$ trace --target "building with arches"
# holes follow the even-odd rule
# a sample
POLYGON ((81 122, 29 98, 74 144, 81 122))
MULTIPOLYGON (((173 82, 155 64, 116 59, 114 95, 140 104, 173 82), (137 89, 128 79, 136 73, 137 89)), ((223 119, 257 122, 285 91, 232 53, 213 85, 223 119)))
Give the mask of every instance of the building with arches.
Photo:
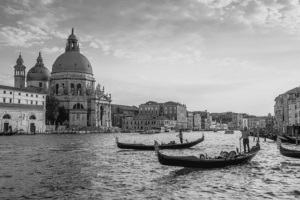
POLYGON ((74 34, 74 29, 72 29, 71 35, 68 37, 65 49, 65 53, 61 54, 55 61, 52 67, 49 95, 53 95, 60 101, 60 105, 65 107, 65 108, 69 113, 69 127, 107 127, 107 128, 112 126, 111 119, 111 104, 112 100, 110 94, 105 93, 104 87, 100 87, 99 83, 96 87, 92 66, 87 58, 80 53, 80 49, 77 37, 74 34))
POLYGON ((42 57, 40 52, 35 66, 30 69, 26 76, 26 67, 23 65, 24 61, 20 53, 20 55, 16 62, 17 63, 14 67, 14 87, 2 85, 0 85, 0 132, 5 132, 9 130, 22 130, 27 133, 44 132, 45 130, 45 112, 46 98, 48 86, 50 78, 50 71, 44 66, 42 57))

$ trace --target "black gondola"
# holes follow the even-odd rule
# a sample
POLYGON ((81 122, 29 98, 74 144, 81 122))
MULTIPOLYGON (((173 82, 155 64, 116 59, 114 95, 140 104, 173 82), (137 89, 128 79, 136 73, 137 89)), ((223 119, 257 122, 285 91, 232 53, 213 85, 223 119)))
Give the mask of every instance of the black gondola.
POLYGON ((283 147, 282 146, 280 143, 280 153, 285 156, 295 158, 300 158, 300 151, 296 150, 287 149, 283 147))
POLYGON ((6 136, 10 136, 14 135, 18 133, 18 131, 14 131, 16 132, 7 132, 2 135, 6 136))
MULTIPOLYGON (((284 135, 284 137, 288 142, 292 144, 296 144, 296 138, 290 136, 284 135)), ((300 142, 300 139, 298 139, 298 142, 300 142)))
MULTIPOLYGON (((189 148, 198 144, 204 141, 204 135, 203 133, 202 137, 194 141, 185 143, 173 144, 163 144, 159 145, 159 148, 164 149, 184 149, 189 148)), ((116 137, 116 143, 118 148, 122 149, 126 149, 143 150, 155 150, 154 147, 154 145, 134 144, 130 143, 121 143, 118 141, 118 137, 116 137)))
POLYGON ((281 136, 278 135, 277 138, 278 138, 284 143, 290 143, 285 137, 281 136))
POLYGON ((235 165, 244 164, 251 161, 258 152, 260 150, 259 143, 256 147, 252 147, 250 153, 237 155, 228 156, 227 158, 221 158, 205 159, 201 159, 195 156, 171 156, 165 155, 160 152, 158 147, 156 147, 156 152, 158 159, 158 160, 162 165, 173 166, 185 167, 196 168, 220 168, 232 165, 235 165))

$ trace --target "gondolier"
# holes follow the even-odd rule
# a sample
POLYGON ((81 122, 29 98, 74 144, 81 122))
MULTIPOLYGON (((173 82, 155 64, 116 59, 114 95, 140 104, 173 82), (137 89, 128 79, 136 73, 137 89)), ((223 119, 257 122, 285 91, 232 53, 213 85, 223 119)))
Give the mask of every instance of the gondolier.
POLYGON ((179 134, 176 136, 179 137, 181 144, 183 143, 183 136, 181 128, 179 131, 179 134))
POLYGON ((245 126, 244 130, 241 130, 242 134, 242 137, 241 135, 240 140, 243 139, 244 153, 246 153, 246 145, 249 153, 250 152, 249 141, 249 134, 246 127, 245 126))

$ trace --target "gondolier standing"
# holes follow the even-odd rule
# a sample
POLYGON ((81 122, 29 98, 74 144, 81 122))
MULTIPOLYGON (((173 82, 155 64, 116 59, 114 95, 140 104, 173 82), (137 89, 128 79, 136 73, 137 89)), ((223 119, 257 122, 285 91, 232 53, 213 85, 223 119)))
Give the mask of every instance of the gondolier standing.
POLYGON ((246 144, 247 146, 248 152, 250 152, 249 141, 249 134, 246 127, 245 126, 244 130, 240 131, 242 132, 242 137, 241 135, 240 140, 243 139, 244 153, 246 153, 246 144))
POLYGON ((183 143, 183 136, 181 128, 179 131, 179 134, 176 136, 179 137, 181 144, 183 143))

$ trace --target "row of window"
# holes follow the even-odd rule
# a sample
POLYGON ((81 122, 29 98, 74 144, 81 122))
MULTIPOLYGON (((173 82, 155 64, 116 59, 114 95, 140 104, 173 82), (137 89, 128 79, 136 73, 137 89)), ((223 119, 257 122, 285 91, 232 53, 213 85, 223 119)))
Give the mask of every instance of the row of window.
MULTIPOLYGON (((3 103, 13 103, 13 99, 9 98, 3 98, 3 103), (6 100, 7 99, 9 100, 6 100)), ((36 105, 38 105, 38 101, 34 101, 31 100, 31 101, 26 100, 26 104, 30 104, 29 103, 33 105, 34 103, 35 102, 36 105)), ((21 100, 19 98, 18 100, 18 104, 21 104, 21 100)), ((42 102, 42 105, 44 105, 44 102, 42 102)))
MULTIPOLYGON (((8 92, 8 91, 3 91, 3 94, 7 94, 5 93, 8 92)), ((9 91, 9 94, 13 94, 11 93, 13 92, 9 91)), ((18 93, 19 96, 21 96, 21 93, 18 93)), ((33 97, 33 94, 31 94, 31 97, 33 97)), ((26 95, 27 96, 28 96, 27 92, 26 95)), ((38 97, 38 95, 35 96, 38 97)), ((44 96, 41 97, 44 98, 44 96)))

